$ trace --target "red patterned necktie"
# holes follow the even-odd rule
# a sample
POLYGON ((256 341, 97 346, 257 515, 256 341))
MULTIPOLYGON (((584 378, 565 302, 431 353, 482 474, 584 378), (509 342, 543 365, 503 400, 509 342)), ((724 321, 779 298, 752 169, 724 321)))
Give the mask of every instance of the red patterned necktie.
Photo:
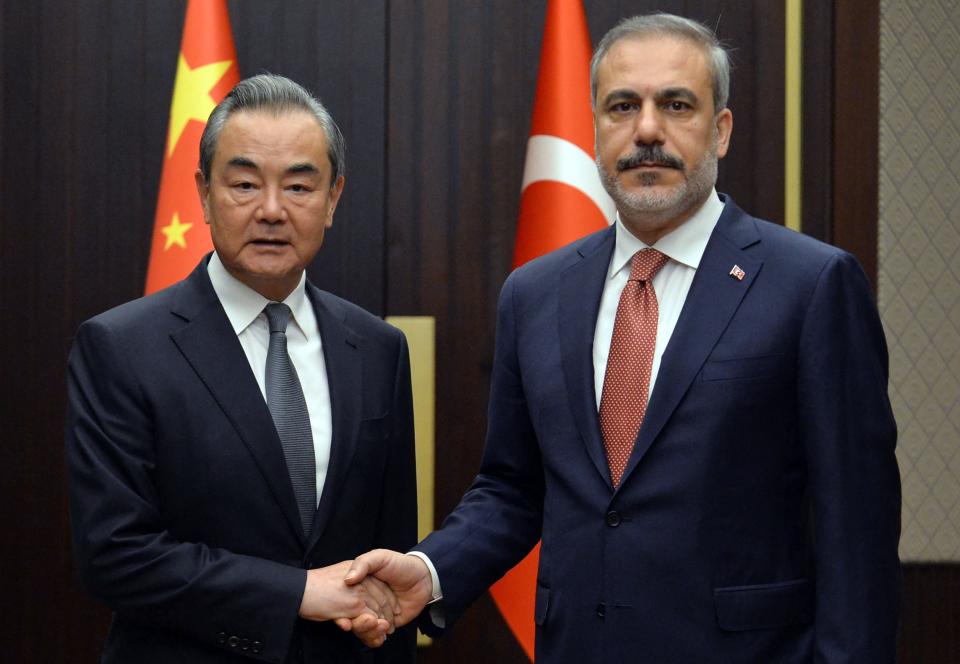
POLYGON ((669 259, 657 250, 646 249, 637 252, 632 258, 630 275, 620 297, 603 385, 599 415, 613 486, 618 486, 628 461, 646 411, 658 322, 658 305, 652 279, 669 259))

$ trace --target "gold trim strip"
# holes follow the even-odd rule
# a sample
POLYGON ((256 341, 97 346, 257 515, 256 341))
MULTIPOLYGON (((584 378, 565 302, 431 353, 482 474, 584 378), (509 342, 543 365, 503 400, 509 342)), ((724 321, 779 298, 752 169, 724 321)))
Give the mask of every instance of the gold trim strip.
POLYGON ((800 232, 802 227, 802 36, 803 0, 786 0, 785 24, 785 131, 784 212, 785 226, 800 232))
MULTIPOLYGON (((407 338, 410 355, 416 446, 419 540, 434 530, 435 461, 435 321, 434 317, 412 316, 387 316, 386 321, 402 330, 407 338)), ((418 632, 418 646, 429 646, 431 639, 418 632)))

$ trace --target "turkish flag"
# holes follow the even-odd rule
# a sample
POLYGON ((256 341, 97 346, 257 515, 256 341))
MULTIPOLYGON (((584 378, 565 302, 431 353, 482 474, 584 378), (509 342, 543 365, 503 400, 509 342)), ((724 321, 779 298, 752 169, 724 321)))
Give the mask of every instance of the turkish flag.
MULTIPOLYGON (((582 0, 549 0, 545 25, 530 138, 528 142, 514 257, 514 267, 605 227, 614 220, 615 206, 601 184, 594 159, 594 133, 590 94, 589 67, 592 50, 582 0)), ((539 543, 526 558, 491 588, 491 594, 514 635, 530 659, 534 656, 534 609, 539 543)))
POLYGON ((145 290, 147 295, 185 278, 212 247, 209 230, 205 224, 194 178, 198 166, 200 138, 210 112, 240 80, 226 0, 188 0, 171 107, 145 290))

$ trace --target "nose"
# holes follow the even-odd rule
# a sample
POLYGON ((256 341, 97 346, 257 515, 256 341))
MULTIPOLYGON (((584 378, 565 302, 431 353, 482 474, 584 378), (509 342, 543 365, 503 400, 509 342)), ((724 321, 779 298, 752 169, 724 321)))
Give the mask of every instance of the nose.
POLYGON ((638 145, 642 144, 646 145, 663 143, 664 139, 663 132, 664 127, 660 110, 655 104, 647 103, 642 106, 640 110, 636 115, 634 130, 634 142, 638 145))
POLYGON ((262 222, 274 224, 283 222, 286 218, 286 212, 282 198, 282 193, 279 187, 273 186, 265 186, 262 190, 262 196, 261 203, 257 211, 257 219, 262 222))

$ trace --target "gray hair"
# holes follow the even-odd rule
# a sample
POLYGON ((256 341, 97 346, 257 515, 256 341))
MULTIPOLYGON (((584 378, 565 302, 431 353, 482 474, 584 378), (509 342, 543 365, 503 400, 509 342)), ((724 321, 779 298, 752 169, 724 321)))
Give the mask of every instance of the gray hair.
POLYGON ((716 113, 725 108, 729 98, 730 74, 730 62, 728 53, 717 37, 714 31, 705 25, 693 20, 667 13, 659 12, 624 19, 604 35, 595 50, 590 63, 591 95, 594 106, 597 100, 597 73, 600 63, 617 41, 630 38, 636 39, 654 36, 667 36, 688 40, 702 48, 707 56, 712 76, 714 111, 716 113))
POLYGON ((342 133, 330 114, 321 102, 300 85, 285 77, 273 74, 261 74, 241 81, 230 92, 211 112, 200 141, 199 167, 205 180, 209 182, 212 163, 219 137, 227 120, 232 113, 239 111, 267 110, 277 114, 299 110, 308 112, 315 118, 325 134, 328 146, 328 157, 332 166, 331 187, 345 171, 345 148, 342 133))

